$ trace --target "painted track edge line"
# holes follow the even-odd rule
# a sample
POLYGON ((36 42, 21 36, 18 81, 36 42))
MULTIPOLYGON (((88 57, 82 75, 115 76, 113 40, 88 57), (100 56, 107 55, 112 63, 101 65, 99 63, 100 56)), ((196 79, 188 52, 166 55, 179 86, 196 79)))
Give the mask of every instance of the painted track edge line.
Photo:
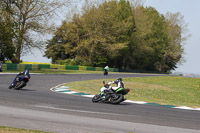
MULTIPOLYGON (((54 92, 68 94, 72 95, 76 95, 77 94, 81 92, 77 92, 69 90, 68 88, 71 88, 67 86, 62 86, 67 83, 63 83, 61 84, 60 84, 54 87, 50 88, 50 90, 54 92), (67 90, 71 91, 70 92, 66 92, 62 90, 65 88, 67 90), (59 91, 55 89, 58 89, 59 87, 62 91, 59 92, 59 91)), ((169 107, 171 108, 178 109, 189 110, 200 111, 200 108, 193 108, 185 106, 177 106, 177 107, 175 106, 173 107, 169 107)), ((142 101, 137 101, 127 100, 123 102, 129 103, 142 104, 151 104, 153 103, 149 103, 142 101)), ((92 98, 94 95, 80 95, 80 96, 92 98)), ((169 106, 167 105, 162 105, 154 103, 157 105, 164 106, 169 106)))

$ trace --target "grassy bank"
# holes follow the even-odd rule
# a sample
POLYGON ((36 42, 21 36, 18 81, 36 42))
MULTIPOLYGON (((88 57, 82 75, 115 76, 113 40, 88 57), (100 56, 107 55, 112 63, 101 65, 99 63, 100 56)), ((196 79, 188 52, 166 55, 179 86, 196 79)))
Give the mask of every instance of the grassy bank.
POLYGON ((0 126, 0 133, 52 133, 50 132, 46 132, 34 130, 21 129, 15 128, 10 127, 0 126))
MULTIPOLYGON (((181 106, 200 107, 200 78, 192 78, 178 77, 167 76, 163 77, 146 77, 128 78, 124 78, 123 80, 125 84, 125 88, 129 88, 131 89, 130 93, 125 97, 129 99, 129 100, 142 101, 157 103, 162 104, 181 106)), ((88 80, 90 81, 75 82, 71 82, 66 84, 66 86, 70 86, 71 89, 77 91, 83 92, 91 94, 95 94, 98 93, 103 84, 102 85, 102 80, 88 80)), ((106 83, 107 82, 111 81, 111 79, 105 79, 106 83)), ((115 80, 117 79, 112 79, 115 80)))

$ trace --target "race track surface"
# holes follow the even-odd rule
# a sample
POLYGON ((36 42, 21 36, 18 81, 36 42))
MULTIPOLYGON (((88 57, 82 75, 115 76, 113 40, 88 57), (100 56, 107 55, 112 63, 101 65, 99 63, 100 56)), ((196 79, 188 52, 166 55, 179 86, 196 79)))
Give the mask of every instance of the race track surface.
POLYGON ((125 77, 134 77, 149 76, 151 75, 127 74, 112 74, 106 77, 101 74, 58 74, 52 75, 48 74, 33 74, 29 83, 23 90, 9 90, 8 87, 16 75, 10 74, 0 74, 0 126, 7 126, 21 128, 32 129, 55 132, 66 133, 104 133, 108 132, 117 133, 126 133, 130 132, 139 133, 200 133, 200 111, 184 110, 152 105, 144 105, 129 103, 123 103, 119 105, 114 105, 102 103, 92 103, 91 98, 57 93, 50 91, 51 88, 60 84, 75 81, 98 79, 125 77))

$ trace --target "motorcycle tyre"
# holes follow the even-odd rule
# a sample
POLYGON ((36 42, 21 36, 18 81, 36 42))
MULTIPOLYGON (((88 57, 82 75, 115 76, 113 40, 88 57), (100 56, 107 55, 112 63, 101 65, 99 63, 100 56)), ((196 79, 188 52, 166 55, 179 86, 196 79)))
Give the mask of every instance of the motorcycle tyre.
POLYGON ((122 102, 123 100, 124 102, 124 96, 121 94, 116 94, 119 98, 116 100, 115 101, 113 97, 110 98, 110 103, 114 104, 118 104, 122 102))
POLYGON ((22 82, 21 80, 19 86, 15 86, 14 89, 18 90, 23 89, 21 88, 25 86, 25 81, 22 80, 22 82))
POLYGON ((8 88, 8 89, 12 89, 12 85, 11 84, 8 88))
POLYGON ((96 95, 92 98, 92 102, 96 103, 97 102, 101 101, 101 96, 102 95, 98 94, 96 95))

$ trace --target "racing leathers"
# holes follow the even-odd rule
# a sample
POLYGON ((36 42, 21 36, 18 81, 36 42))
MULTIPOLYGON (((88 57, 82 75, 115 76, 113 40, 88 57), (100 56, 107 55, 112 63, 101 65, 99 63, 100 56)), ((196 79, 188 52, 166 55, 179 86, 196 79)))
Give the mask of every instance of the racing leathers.
POLYGON ((115 91, 120 88, 124 88, 124 85, 123 81, 117 81, 119 80, 115 81, 112 81, 105 85, 103 85, 105 86, 100 89, 101 92, 101 95, 102 97, 106 95, 106 93, 111 91, 114 90, 115 91), (110 86, 111 84, 115 84, 114 83, 118 85, 115 87, 110 86))

